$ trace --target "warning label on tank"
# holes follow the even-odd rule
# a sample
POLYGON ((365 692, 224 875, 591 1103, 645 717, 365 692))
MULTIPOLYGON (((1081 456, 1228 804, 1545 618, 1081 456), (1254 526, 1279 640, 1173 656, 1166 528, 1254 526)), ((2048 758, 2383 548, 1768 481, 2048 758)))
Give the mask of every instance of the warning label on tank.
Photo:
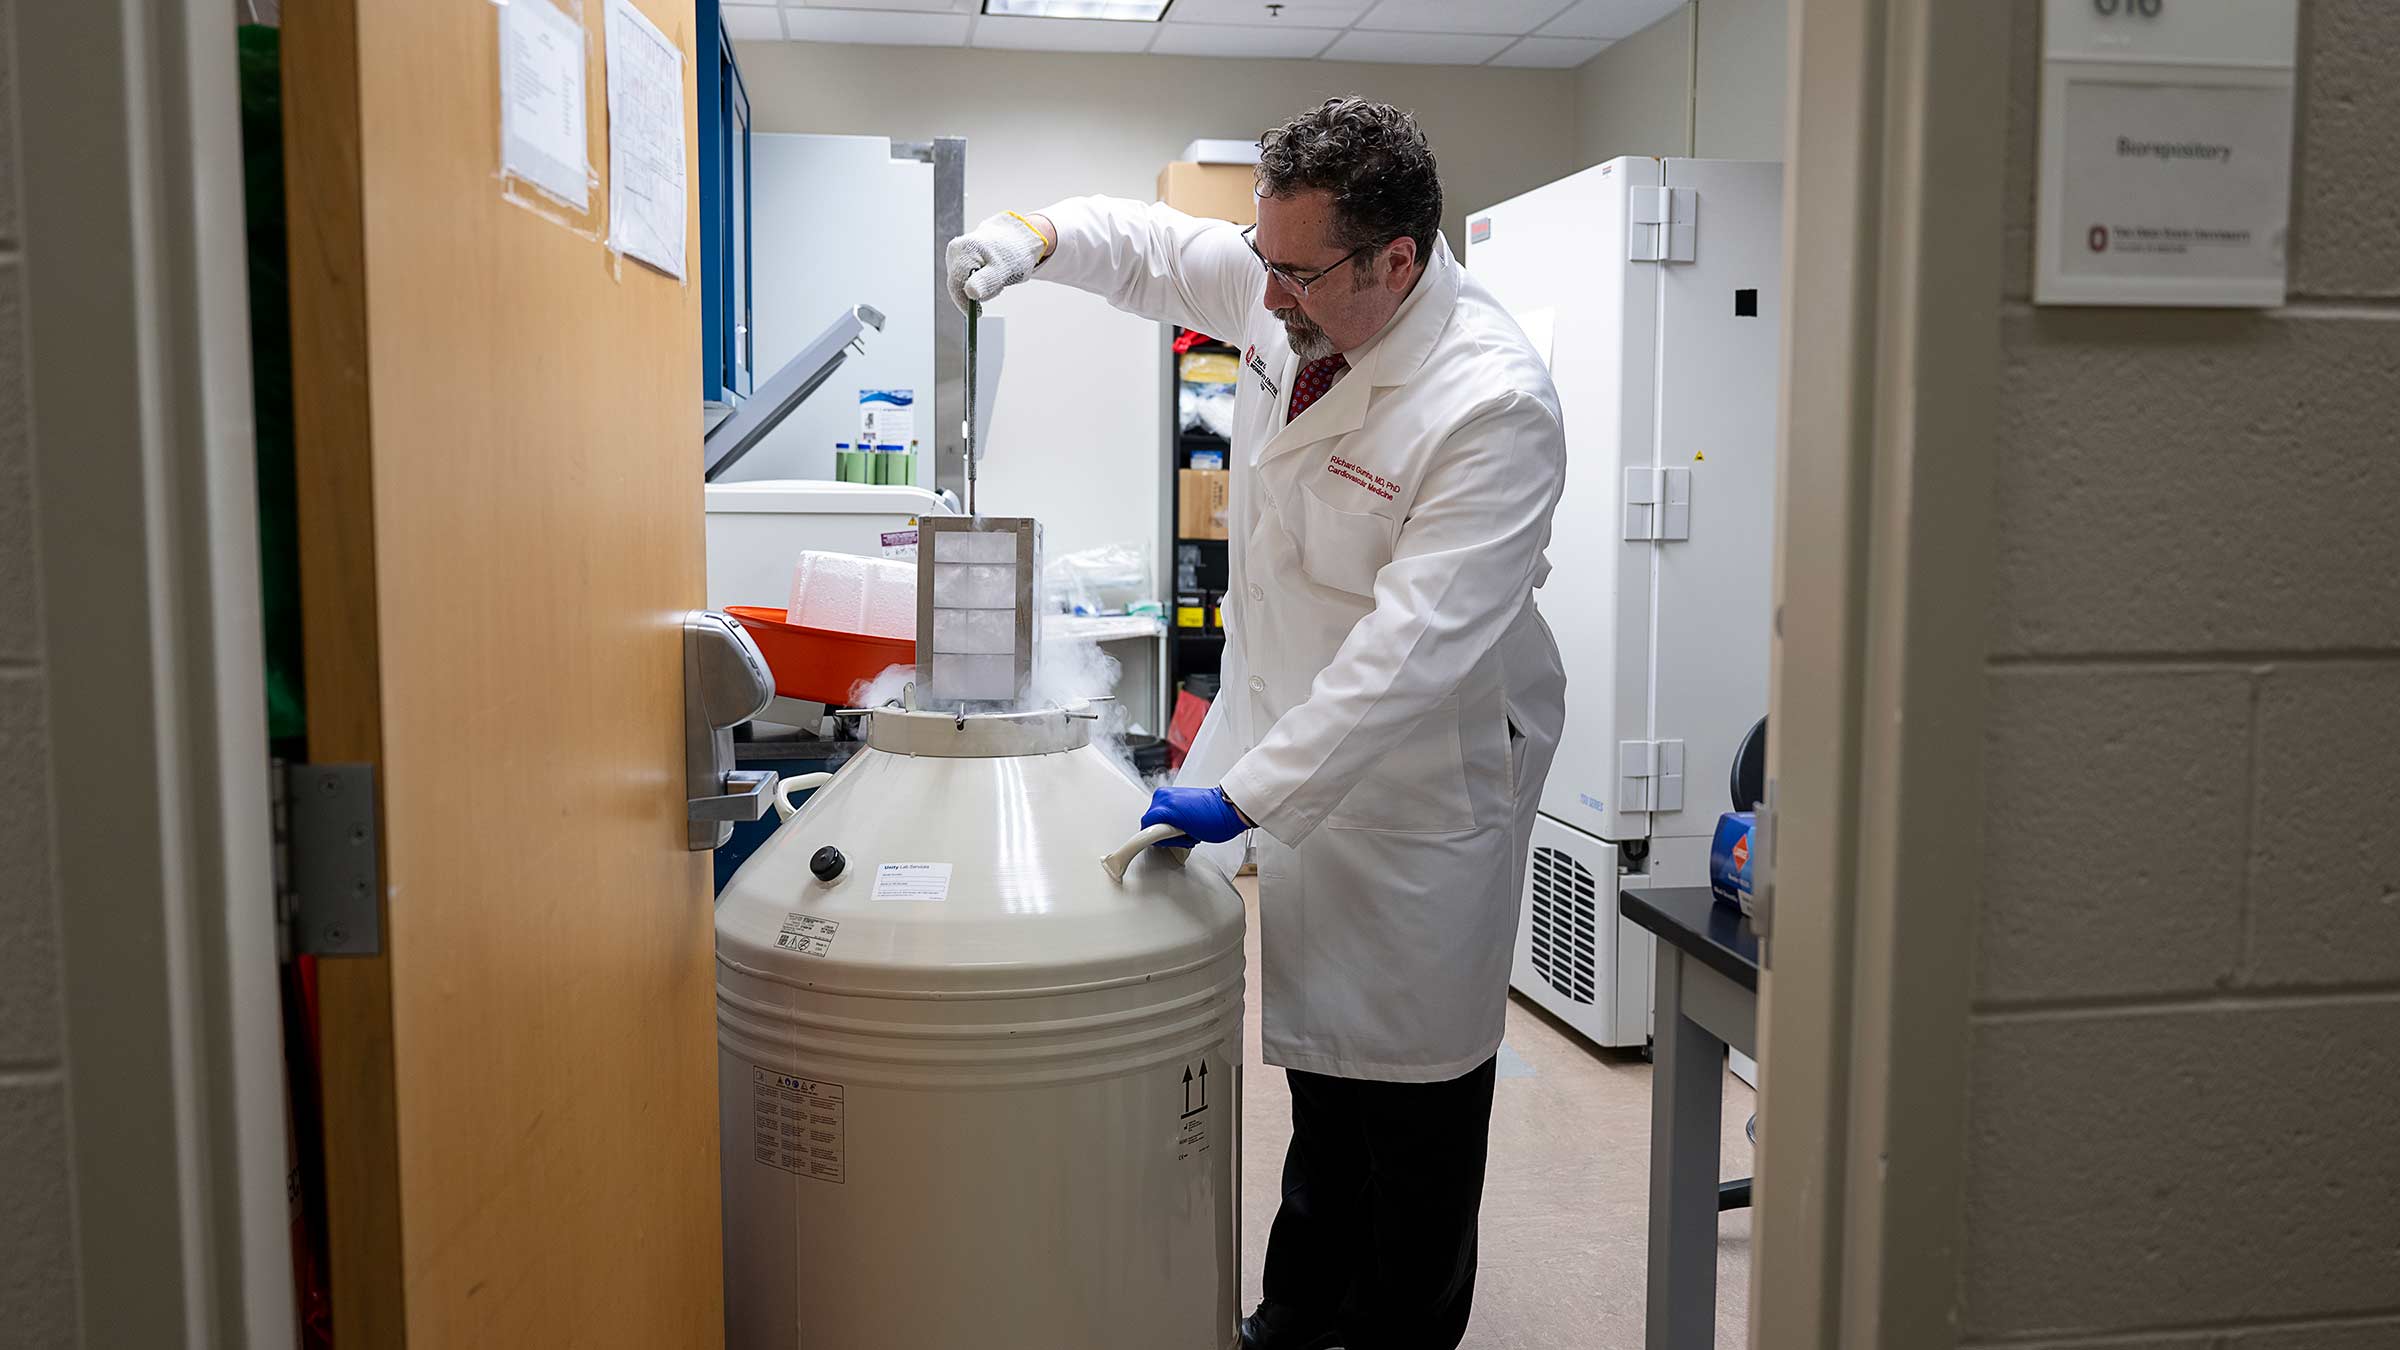
POLYGON ((1210 1149, 1206 1115, 1202 1115, 1181 1121, 1175 1144, 1176 1157, 1179 1161, 1188 1160, 1205 1155, 1210 1149))
POLYGON ((827 957, 832 940, 838 931, 838 922, 797 912, 789 912, 774 943, 778 948, 817 957, 827 957))
POLYGON ((792 1173, 839 1184, 843 1182, 846 1156, 845 1090, 842 1084, 779 1073, 753 1065, 753 1095, 754 1157, 756 1162, 792 1173))
POLYGON ((1181 1161, 1205 1155, 1210 1147, 1208 1124, 1210 1115, 1209 1082, 1209 1065, 1204 1057, 1195 1065, 1183 1067, 1181 1074, 1181 1111, 1175 1145, 1176 1157, 1181 1161))

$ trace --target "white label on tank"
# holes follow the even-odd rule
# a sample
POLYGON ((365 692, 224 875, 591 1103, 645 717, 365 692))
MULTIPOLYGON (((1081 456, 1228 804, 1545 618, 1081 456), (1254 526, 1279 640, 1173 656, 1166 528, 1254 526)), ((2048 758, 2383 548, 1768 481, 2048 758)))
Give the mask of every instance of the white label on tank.
POLYGON ((948 863, 886 863, 878 865, 873 893, 875 901, 947 901, 953 865, 948 863))
POLYGON ((825 957, 838 930, 838 922, 797 912, 789 912, 774 943, 778 948, 816 957, 825 957))
POLYGON ((1203 1156, 1209 1151, 1209 1146, 1206 1115, 1200 1115, 1181 1121, 1175 1145, 1177 1159, 1181 1161, 1203 1156))
POLYGON ((753 1065, 754 1161, 798 1175, 836 1183, 844 1182, 846 1150, 846 1092, 843 1084, 780 1073, 753 1065))

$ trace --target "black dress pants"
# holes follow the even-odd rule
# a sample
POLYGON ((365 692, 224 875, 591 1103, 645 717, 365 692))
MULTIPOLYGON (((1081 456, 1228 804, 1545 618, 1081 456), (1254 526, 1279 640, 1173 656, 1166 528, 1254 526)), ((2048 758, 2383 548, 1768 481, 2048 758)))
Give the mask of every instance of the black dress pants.
POLYGON ((1464 1336, 1471 1308, 1496 1059, 1454 1080, 1428 1083, 1371 1082, 1289 1070, 1294 1127, 1283 1175, 1281 1203, 1271 1230, 1262 1278, 1266 1310, 1281 1327, 1339 1330, 1345 1350, 1454 1350, 1464 1336))

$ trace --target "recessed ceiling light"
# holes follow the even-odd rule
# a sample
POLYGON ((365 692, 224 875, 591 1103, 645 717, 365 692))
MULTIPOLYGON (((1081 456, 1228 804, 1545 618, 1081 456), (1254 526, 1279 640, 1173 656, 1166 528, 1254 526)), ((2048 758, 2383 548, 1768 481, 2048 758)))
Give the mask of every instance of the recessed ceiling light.
POLYGON ((1070 19, 1091 19, 1148 22, 1159 21, 1172 0, 984 0, 982 11, 985 15, 1070 19))

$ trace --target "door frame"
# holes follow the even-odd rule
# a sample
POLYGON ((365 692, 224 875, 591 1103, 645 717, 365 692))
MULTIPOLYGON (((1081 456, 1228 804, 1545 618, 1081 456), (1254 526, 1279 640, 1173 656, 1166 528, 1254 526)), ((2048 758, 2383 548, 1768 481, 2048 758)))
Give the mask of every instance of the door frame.
POLYGON ((1855 1350, 1952 1345, 1962 1246, 1969 1010, 1981 862, 1983 657, 1989 592, 2007 90, 2004 60, 2012 6, 1932 0, 1794 0, 1786 146, 1786 308, 1770 757, 1774 784, 1767 972, 1762 984, 1760 1118, 1749 1343, 1764 1350, 1855 1350))
POLYGON ((78 1295, 86 1345, 289 1345, 295 1337, 252 426, 245 223, 232 7, 221 0, 119 0, 99 5, 16 4, 13 8, 25 240, 35 491, 51 735, 51 801, 60 914, 78 1295))

